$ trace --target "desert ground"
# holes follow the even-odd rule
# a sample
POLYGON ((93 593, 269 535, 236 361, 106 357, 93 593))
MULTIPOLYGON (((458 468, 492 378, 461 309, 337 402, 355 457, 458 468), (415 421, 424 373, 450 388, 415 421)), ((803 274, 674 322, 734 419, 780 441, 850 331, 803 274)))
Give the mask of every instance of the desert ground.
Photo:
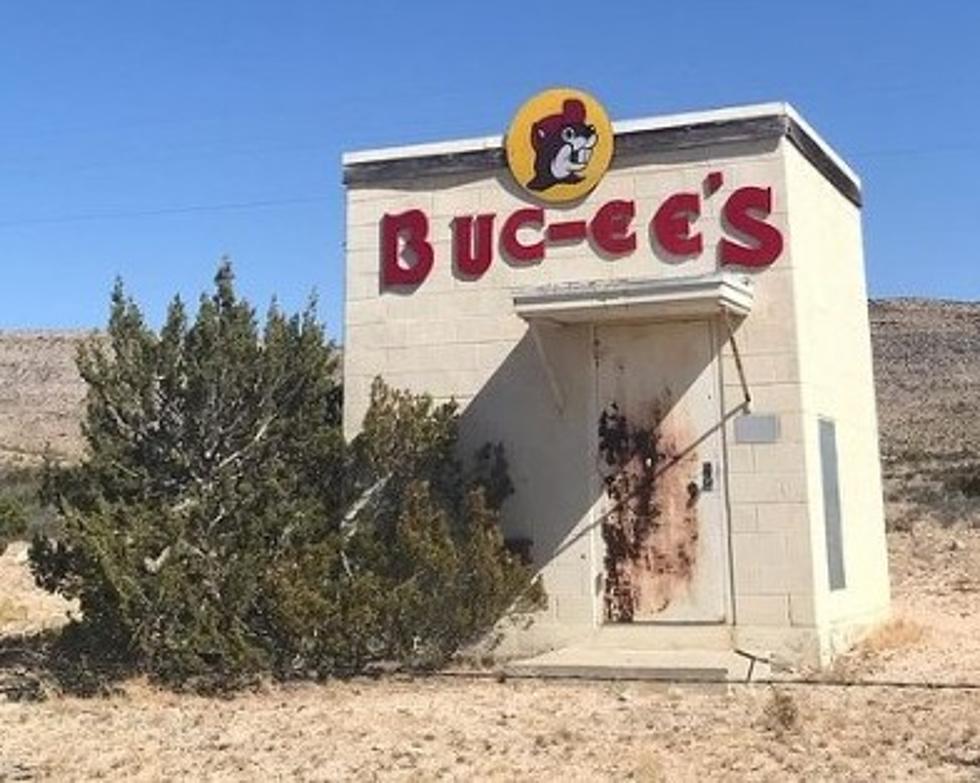
MULTIPOLYGON (((24 543, 14 543, 0 558, 0 780, 637 780, 660 781, 715 780, 980 780, 980 501, 962 482, 962 476, 980 475, 980 427, 974 415, 980 403, 980 305, 896 300, 872 305, 893 595, 893 619, 824 672, 790 672, 786 682, 748 685, 670 685, 645 682, 548 681, 454 674, 417 678, 392 676, 296 685, 271 684, 224 699, 161 692, 142 680, 125 680, 110 697, 81 698, 61 692, 55 683, 33 680, 28 658, 33 639, 62 623, 74 607, 35 588, 27 570, 24 543)), ((0 449, 30 457, 14 426, 0 433, 0 449)), ((60 411, 81 398, 65 386, 53 407, 60 411)))
MULTIPOLYGON (((863 684, 687 685, 680 687, 640 682, 535 681, 452 675, 411 679, 393 677, 289 686, 271 685, 224 700, 159 691, 142 681, 126 681, 111 698, 80 698, 51 692, 44 701, 0 701, 0 781, 27 780, 560 780, 979 780, 980 771, 980 532, 961 528, 945 530, 928 523, 920 529, 890 534, 896 618, 820 678, 863 684), (923 684, 919 687, 897 687, 894 682, 923 684), (970 686, 939 690, 935 684, 970 686)), ((35 590, 20 558, 23 545, 14 545, 0 560, 0 584, 4 585, 0 634, 30 633, 59 622, 71 607, 35 590)))

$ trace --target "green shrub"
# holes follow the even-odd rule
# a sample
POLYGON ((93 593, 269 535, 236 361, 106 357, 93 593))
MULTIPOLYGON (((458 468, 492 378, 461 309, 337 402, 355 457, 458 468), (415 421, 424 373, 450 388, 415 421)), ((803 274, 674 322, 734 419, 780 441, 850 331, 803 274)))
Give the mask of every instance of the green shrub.
POLYGON ((41 507, 38 497, 38 493, 41 483, 41 471, 36 468, 26 467, 0 467, 0 555, 8 543, 14 540, 28 538, 35 531, 46 527, 50 522, 48 510, 41 507))
POLYGON ((943 482, 943 487, 946 492, 957 492, 968 498, 980 498, 980 464, 969 464, 958 469, 951 470, 943 482))
POLYGON ((436 406, 430 398, 388 389, 379 379, 372 387, 371 402, 362 431, 352 444, 351 483, 365 502, 347 520, 344 530, 352 552, 351 571, 355 579, 369 573, 369 587, 384 594, 376 617, 382 625, 380 656, 426 666, 439 664, 458 647, 479 637, 520 597, 534 603, 540 596, 520 560, 507 551, 499 527, 499 508, 513 490, 501 447, 483 447, 468 472, 457 458, 458 416, 454 402, 436 406))
POLYGON ((504 549, 496 510, 511 490, 500 448, 484 448, 470 471, 456 458, 458 416, 454 405, 391 390, 377 380, 362 433, 348 447, 341 434, 341 389, 337 379, 338 351, 325 338, 311 306, 302 316, 286 317, 273 305, 260 334, 252 308, 234 294, 230 267, 221 267, 212 296, 202 296, 194 323, 189 325, 182 302, 174 300, 160 333, 153 332, 119 284, 113 293, 107 347, 92 342, 80 351, 77 365, 89 389, 83 430, 89 448, 79 465, 47 468, 42 496, 58 510, 59 534, 36 536, 30 556, 37 581, 46 588, 79 599, 86 633, 100 648, 126 652, 133 662, 164 682, 227 685, 263 671, 292 677, 356 671, 373 661, 390 659, 414 666, 434 665, 488 629, 529 588, 528 572, 504 549))
POLYGON ((443 662, 462 645, 478 638, 515 604, 521 609, 539 600, 541 592, 519 560, 507 551, 499 529, 499 506, 511 491, 501 448, 483 448, 468 473, 456 457, 458 419, 454 403, 435 406, 431 398, 391 390, 379 380, 373 384, 371 401, 362 432, 351 445, 347 479, 354 502, 348 507, 335 537, 303 547, 300 556, 271 572, 264 595, 273 625, 286 636, 277 649, 297 652, 296 659, 320 674, 332 671, 357 671, 371 661, 392 660, 414 667, 431 667, 443 662))
POLYGON ((27 515, 22 504, 16 499, 0 495, 0 555, 4 551, 9 543, 24 536, 27 530, 27 515))

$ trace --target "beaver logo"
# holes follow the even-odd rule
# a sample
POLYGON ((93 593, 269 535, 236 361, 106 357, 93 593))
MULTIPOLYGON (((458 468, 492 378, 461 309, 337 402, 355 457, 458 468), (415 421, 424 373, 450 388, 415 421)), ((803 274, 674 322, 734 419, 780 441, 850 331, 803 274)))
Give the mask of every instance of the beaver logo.
POLYGON ((577 173, 585 170, 598 139, 595 127, 585 122, 586 112, 582 101, 574 98, 565 101, 561 113, 549 115, 533 124, 531 132, 531 143, 535 151, 534 177, 526 184, 530 190, 543 191, 559 183, 579 183, 584 178, 577 173))
POLYGON ((596 100, 584 92, 568 88, 556 88, 538 94, 524 104, 515 116, 506 138, 507 162, 517 183, 540 201, 563 202, 582 198, 597 184, 609 166, 613 150, 613 134, 606 112, 596 100))

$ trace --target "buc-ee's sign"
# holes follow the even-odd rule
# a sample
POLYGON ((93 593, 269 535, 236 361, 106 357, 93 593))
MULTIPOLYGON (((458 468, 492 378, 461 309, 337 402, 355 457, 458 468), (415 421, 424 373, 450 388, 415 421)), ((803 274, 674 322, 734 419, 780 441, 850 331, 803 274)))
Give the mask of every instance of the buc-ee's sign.
MULTIPOLYGON (((451 222, 452 263, 462 276, 476 280, 493 264, 496 247, 511 266, 529 265, 544 262, 549 245, 588 241, 597 252, 613 260, 636 252, 641 231, 653 243, 680 260, 699 257, 706 248, 698 224, 704 200, 716 196, 725 179, 721 170, 708 173, 701 191, 678 191, 663 198, 651 215, 638 215, 634 200, 614 199, 596 206, 589 217, 550 221, 541 205, 529 205, 502 216, 493 213, 457 215, 451 222)), ((505 144, 508 166, 517 184, 535 201, 554 204, 582 199, 598 184, 613 159, 614 136, 606 112, 591 96, 573 89, 552 89, 539 94, 520 107, 508 131, 505 144)), ((717 252, 721 264, 761 268, 774 262, 783 250, 783 235, 768 220, 773 208, 771 186, 743 186, 728 194, 720 209, 727 235, 718 241, 717 252)), ((436 261, 428 214, 417 208, 383 216, 380 225, 382 286, 416 286, 425 280, 436 261)))

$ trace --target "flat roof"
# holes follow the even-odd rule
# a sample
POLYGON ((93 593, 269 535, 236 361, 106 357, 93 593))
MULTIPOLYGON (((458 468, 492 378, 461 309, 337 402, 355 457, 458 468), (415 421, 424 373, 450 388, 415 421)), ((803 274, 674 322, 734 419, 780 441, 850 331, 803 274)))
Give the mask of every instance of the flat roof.
MULTIPOLYGON (((617 151, 625 154, 688 148, 720 143, 786 136, 844 195, 857 205, 861 203, 861 182, 859 176, 788 102, 771 102, 616 121, 612 123, 617 142, 617 151)), ((342 155, 345 185, 367 184, 406 177, 472 171, 500 167, 505 164, 503 135, 489 136, 347 152, 342 155)))

